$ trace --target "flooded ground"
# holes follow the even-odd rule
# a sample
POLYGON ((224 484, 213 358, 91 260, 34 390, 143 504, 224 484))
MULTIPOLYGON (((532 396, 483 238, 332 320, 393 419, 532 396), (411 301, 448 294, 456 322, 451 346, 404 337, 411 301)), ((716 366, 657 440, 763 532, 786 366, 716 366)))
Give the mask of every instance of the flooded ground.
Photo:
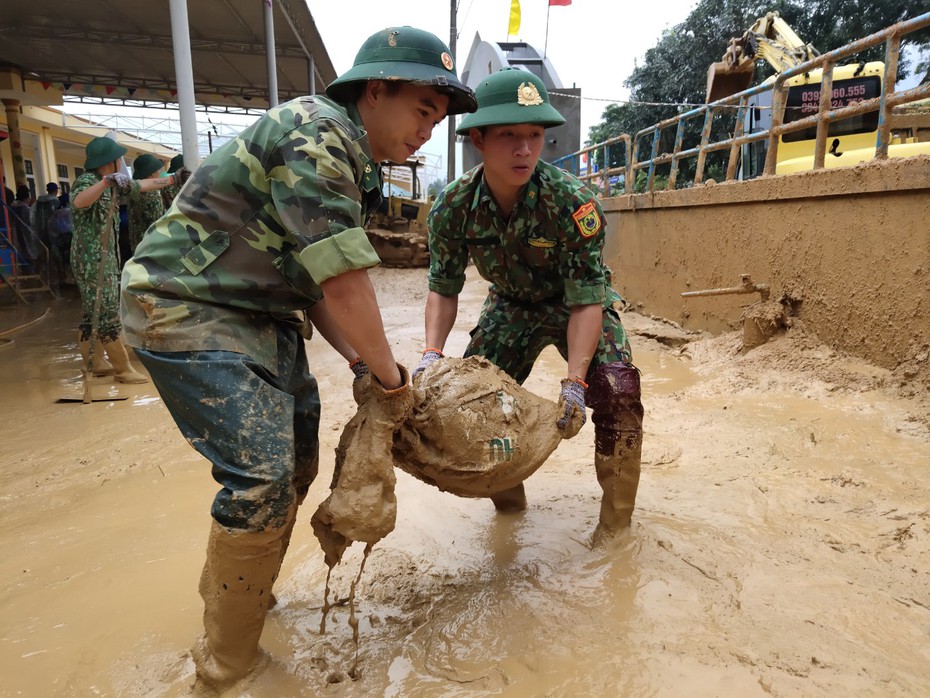
MULTIPOLYGON (((643 316, 624 315, 643 380, 646 413, 643 473, 632 530, 603 547, 590 547, 600 496, 593 469, 593 426, 589 423, 525 483, 530 507, 523 515, 497 516, 489 501, 455 498, 398 472, 398 527, 370 554, 359 589, 359 674, 348 676, 356 655, 345 607, 332 611, 325 636, 318 634, 326 568, 309 524, 310 515, 327 493, 339 432, 353 410, 350 369, 321 340, 312 340, 309 359, 322 392, 321 473, 302 509, 262 641, 275 660, 265 672, 234 693, 259 698, 289 696, 914 696, 930 694, 930 460, 927 403, 893 395, 886 372, 834 354, 795 327, 786 336, 741 356, 738 333, 676 346, 674 329, 643 316)), ((194 669, 186 649, 201 627, 202 605, 197 591, 214 491, 208 464, 184 443, 151 385, 118 387, 127 400, 86 405, 54 401, 81 395, 73 303, 58 303, 42 321, 15 333, 0 350, 2 465, 0 476, 0 696, 171 696, 188 694, 194 669)), ((424 270, 376 270, 373 274, 396 355, 413 367, 423 343, 424 270)), ((466 286, 448 353, 462 350, 484 294, 484 283, 472 278, 466 286)), ((525 386, 554 399, 564 364, 547 350, 525 386)), ((362 555, 358 544, 334 573, 334 593, 345 598, 362 555)), ((30 315, 3 311, 1 331, 30 315)), ((95 397, 110 389, 107 379, 95 379, 95 397)))

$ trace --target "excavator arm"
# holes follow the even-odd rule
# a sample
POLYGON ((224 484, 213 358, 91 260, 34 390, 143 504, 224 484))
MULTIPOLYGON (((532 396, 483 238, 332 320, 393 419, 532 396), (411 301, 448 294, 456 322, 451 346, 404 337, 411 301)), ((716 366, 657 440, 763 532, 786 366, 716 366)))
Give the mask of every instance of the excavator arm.
POLYGON ((760 18, 740 37, 731 38, 721 61, 711 65, 708 71, 707 88, 707 103, 712 102, 747 89, 752 81, 756 59, 764 59, 779 73, 812 59, 820 54, 813 46, 804 42, 776 12, 771 12, 760 18))

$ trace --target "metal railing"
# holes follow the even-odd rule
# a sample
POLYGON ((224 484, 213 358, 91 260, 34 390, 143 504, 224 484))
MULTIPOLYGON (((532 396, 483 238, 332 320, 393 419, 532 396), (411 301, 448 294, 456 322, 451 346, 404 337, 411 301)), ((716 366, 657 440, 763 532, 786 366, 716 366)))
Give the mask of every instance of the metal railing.
POLYGON ((824 168, 828 130, 830 123, 878 110, 878 125, 875 150, 875 158, 886 158, 891 140, 891 116, 893 107, 930 97, 930 82, 904 91, 895 91, 902 36, 930 26, 930 12, 892 26, 780 73, 773 80, 672 117, 640 131, 633 137, 623 134, 555 160, 554 164, 574 174, 605 196, 612 194, 609 178, 623 173, 623 194, 633 194, 635 178, 640 171, 647 171, 645 191, 653 191, 657 166, 670 164, 666 190, 676 189, 681 162, 688 158, 697 157, 693 184, 703 183, 708 154, 727 150, 726 181, 737 176, 742 146, 766 139, 768 144, 763 175, 775 174, 780 137, 786 134, 816 126, 813 169, 824 168), (833 70, 838 61, 885 42, 884 74, 879 96, 836 109, 831 109, 833 70), (784 124, 789 79, 820 68, 822 75, 818 113, 784 124), (744 133, 747 110, 760 108, 748 104, 751 97, 772 91, 772 123, 769 128, 748 134, 744 133), (601 153, 603 163, 609 163, 609 147, 625 144, 624 165, 593 172, 592 154, 601 153), (732 115, 735 107, 735 123, 726 138, 711 142, 711 134, 715 117, 732 115), (685 149, 683 145, 687 121, 704 117, 698 146, 685 149), (659 149, 663 130, 676 128, 672 151, 660 154, 659 149), (649 157, 639 160, 640 143, 651 135, 649 157), (581 154, 587 154, 589 163, 586 173, 580 172, 581 154))

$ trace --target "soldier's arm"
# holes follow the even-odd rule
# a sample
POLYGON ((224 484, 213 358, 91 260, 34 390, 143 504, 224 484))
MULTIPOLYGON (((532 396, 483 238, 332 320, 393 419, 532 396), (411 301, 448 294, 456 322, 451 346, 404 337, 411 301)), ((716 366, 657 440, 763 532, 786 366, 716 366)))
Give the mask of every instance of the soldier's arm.
POLYGON ((109 186, 109 182, 105 179, 102 179, 90 186, 80 190, 71 200, 71 204, 73 208, 81 209, 89 207, 95 203, 109 186))
POLYGON ((316 303, 310 308, 306 312, 308 318, 319 333, 343 358, 350 362, 356 358, 358 354, 342 335, 329 313, 325 299, 316 303))
POLYGON ((427 298, 425 314, 425 335, 426 347, 443 351, 446 341, 453 327, 457 316, 458 302, 458 295, 446 296, 430 290, 427 298))
POLYGON ((145 193, 160 190, 177 184, 177 179, 175 175, 170 175, 172 176, 137 180, 139 183, 139 193, 145 193))
POLYGON ((323 281, 321 285, 331 317, 336 328, 349 345, 356 348, 359 356, 387 390, 402 386, 402 379, 385 334, 375 292, 365 268, 342 273, 323 281))
POLYGON ((590 305, 579 305, 572 307, 569 319, 567 331, 568 360, 567 365, 567 375, 568 379, 585 381, 585 377, 597 347, 603 326, 603 304, 592 304, 590 305))
POLYGON ((442 350, 457 316, 458 296, 464 285, 468 256, 468 252, 461 235, 461 225, 456 225, 456 210, 448 204, 455 198, 449 194, 440 197, 432 207, 428 217, 428 228, 430 256, 430 265, 428 275, 428 294, 425 312, 425 339, 427 348, 442 350))
POLYGON ((606 297, 606 277, 602 259, 605 220, 599 202, 582 189, 574 198, 561 219, 566 221, 565 240, 562 250, 561 271, 564 281, 566 303, 572 307, 567 330, 568 359, 567 378, 584 380, 596 349, 603 326, 603 308, 606 297))

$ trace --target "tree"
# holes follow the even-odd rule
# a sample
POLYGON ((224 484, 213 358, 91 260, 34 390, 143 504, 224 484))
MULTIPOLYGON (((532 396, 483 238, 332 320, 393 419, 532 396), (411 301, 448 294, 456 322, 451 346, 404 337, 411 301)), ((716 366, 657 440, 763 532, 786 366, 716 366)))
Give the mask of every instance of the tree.
POLYGON ((427 192, 428 196, 434 199, 438 197, 445 187, 447 183, 446 179, 442 178, 437 178, 430 183, 427 188, 427 192))
MULTIPOLYGON (((630 104, 613 104, 604 111, 601 122, 589 130, 588 144, 598 143, 624 132, 631 135, 662 121, 705 102, 706 69, 721 58, 730 37, 741 36, 759 17, 776 10, 801 38, 824 52, 837 48, 904 20, 920 15, 927 10, 926 0, 747 0, 701 0, 684 22, 665 31, 655 46, 649 50, 624 83, 630 90, 630 104)), ((930 47, 930 28, 904 36, 902 47, 913 46, 917 54, 930 47)), ((911 61, 903 50, 897 75, 901 78, 910 73, 911 61)), ((755 84, 774 72, 772 68, 757 61, 755 84)), ((860 56, 865 60, 882 60, 884 48, 880 46, 860 56)), ((618 148, 610 153, 611 166, 619 165, 623 150, 618 148)), ((916 69, 928 72, 923 81, 930 79, 930 61, 919 62, 916 69)), ((665 132, 662 147, 667 152, 674 134, 665 132)))

